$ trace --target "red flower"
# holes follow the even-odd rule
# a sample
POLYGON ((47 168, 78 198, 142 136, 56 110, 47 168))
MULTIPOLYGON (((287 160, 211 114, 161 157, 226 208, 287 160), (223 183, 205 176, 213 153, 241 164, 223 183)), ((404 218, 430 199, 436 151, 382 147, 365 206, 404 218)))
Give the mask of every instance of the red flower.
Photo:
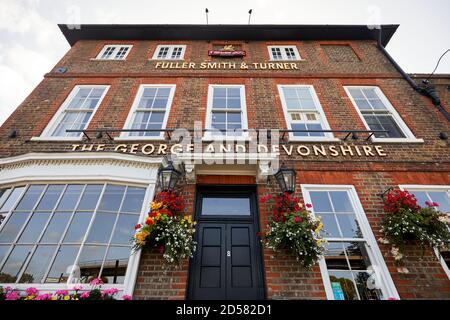
POLYGON ((162 244, 159 248, 159 252, 162 254, 163 254, 165 250, 165 246, 163 245, 162 244))
POLYGON ((261 237, 262 236, 262 232, 258 231, 260 232, 257 232, 256 236, 257 234, 257 237, 261 237))
POLYGON ((432 202, 432 206, 436 207, 440 205, 439 204, 435 202, 432 202))
POLYGON ((430 205, 431 207, 431 203, 429 201, 425 201, 425 205, 429 207, 430 205))
POLYGON ((297 216, 296 216, 294 220, 296 223, 302 222, 303 219, 301 217, 297 216))
POLYGON ((312 208, 312 205, 308 203, 309 204, 304 205, 308 208, 312 208))
POLYGON ((142 227, 141 224, 136 224, 134 228, 136 229, 134 230, 140 229, 142 227))

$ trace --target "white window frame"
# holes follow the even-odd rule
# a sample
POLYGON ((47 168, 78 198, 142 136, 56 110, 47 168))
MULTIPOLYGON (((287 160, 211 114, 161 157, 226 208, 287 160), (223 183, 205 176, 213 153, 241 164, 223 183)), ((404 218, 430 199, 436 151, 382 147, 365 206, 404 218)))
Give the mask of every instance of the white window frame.
MULTIPOLYGON (((449 195, 450 197, 450 185, 399 185, 399 187, 402 191, 406 190, 412 192, 410 193, 414 193, 414 191, 446 191, 449 195)), ((440 254, 438 250, 439 249, 434 248, 434 251, 442 266, 449 279, 450 279, 450 269, 445 262, 443 258, 440 254)))
POLYGON ((80 89, 85 88, 103 88, 105 89, 97 104, 95 108, 88 111, 92 111, 92 114, 84 129, 88 128, 90 123, 94 117, 97 111, 108 91, 111 85, 76 85, 54 115, 40 136, 36 137, 32 137, 31 140, 56 141, 79 141, 83 139, 83 135, 84 134, 80 133, 79 137, 62 137, 52 136, 52 134, 57 127, 64 116, 67 108, 70 103, 76 95, 80 89))
MULTIPOLYGON (((62 153, 48 154, 31 153, 15 157, 0 159, 0 165, 26 162, 31 160, 32 166, 22 165, 18 168, 11 170, 7 176, 0 177, 0 184, 1 188, 19 186, 31 184, 105 184, 115 184, 146 188, 143 203, 139 217, 139 223, 144 221, 150 209, 150 203, 155 193, 157 174, 157 170, 162 160, 161 158, 147 159, 141 159, 136 163, 136 157, 122 154, 108 153, 100 155, 62 153), (130 170, 126 174, 118 172, 127 161, 130 165, 130 170), (39 175, 34 175, 35 171, 39 171, 39 175), (67 177, 67 172, 73 173, 67 177), (150 171, 149 166, 153 167, 150 171)), ((118 298, 125 294, 133 295, 135 286, 142 249, 135 253, 130 253, 124 284, 103 284, 102 289, 118 288, 119 292, 118 298)), ((0 283, 4 287, 8 286, 22 291, 31 286, 36 288, 43 293, 64 289, 71 290, 75 284, 68 281, 64 283, 27 283, 0 283)), ((11 210, 6 216, 1 226, 2 229, 11 214, 11 210)), ((80 284, 84 287, 82 291, 86 291, 90 289, 88 284, 80 284)), ((25 189, 12 207, 16 206, 26 190, 25 189)), ((89 227, 86 232, 85 237, 88 235, 89 227)))
MULTIPOLYGON (((366 243, 370 250, 367 250, 368 255, 374 269, 375 275, 379 284, 381 285, 381 289, 384 299, 393 298, 401 299, 396 289, 374 235, 355 188, 353 185, 301 184, 301 188, 305 203, 312 203, 310 195, 310 191, 346 191, 353 207, 362 233, 366 243)), ((334 300, 334 296, 326 265, 325 258, 319 259, 319 264, 326 293, 327 299, 334 300)), ((350 241, 355 239, 352 238, 339 238, 335 240, 343 241, 347 240, 350 241)), ((311 211, 314 216, 314 205, 311 210, 311 211)))
MULTIPOLYGON (((318 113, 320 118, 320 122, 324 130, 331 130, 325 114, 321 105, 320 101, 316 92, 313 85, 307 85, 300 84, 296 85, 277 85, 280 98, 286 123, 288 129, 292 130, 290 113, 296 112, 301 113, 318 113), (312 96, 316 109, 308 109, 288 110, 284 93, 283 88, 290 88, 308 88, 312 96)), ((323 137, 314 136, 316 137, 307 136, 303 137, 293 135, 295 134, 291 132, 289 134, 289 140, 292 141, 339 141, 339 139, 334 137, 333 133, 324 133, 323 137)))
POLYGON ((298 49, 296 45, 285 45, 281 46, 277 45, 271 45, 267 47, 269 53, 270 61, 297 61, 302 60, 302 59, 299 53, 298 49), (272 52, 272 48, 279 48, 281 52, 282 59, 275 59, 272 52), (285 49, 288 48, 289 48, 293 49, 295 56, 296 59, 289 59, 288 60, 285 49))
POLYGON ((407 142, 420 143, 425 141, 422 139, 417 139, 398 113, 394 107, 390 102, 381 89, 377 86, 361 86, 344 86, 344 90, 351 101, 353 105, 364 124, 367 130, 371 130, 364 117, 363 114, 357 105, 356 102, 348 89, 356 88, 361 89, 375 89, 375 92, 386 107, 388 112, 390 113, 403 134, 405 135, 405 138, 378 138, 372 135, 371 140, 374 142, 401 143, 407 142))
POLYGON ((160 44, 162 45, 158 45, 155 50, 152 59, 155 60, 184 60, 184 56, 186 49, 186 45, 168 44, 160 44), (171 58, 173 51, 175 47, 180 47, 182 48, 182 52, 181 53, 180 58, 177 59, 171 58), (161 48, 162 47, 169 47, 169 50, 166 58, 158 58, 158 54, 161 48))
MULTIPOLYGON (((242 130, 248 130, 248 123, 246 101, 245 85, 239 85, 231 84, 233 85, 219 84, 209 84, 208 89, 207 106, 205 124, 205 129, 212 130, 212 112, 213 96, 214 88, 240 88, 241 110, 241 124, 242 130)), ((218 140, 231 141, 244 141, 249 140, 249 136, 248 131, 243 131, 241 136, 227 136, 223 134, 215 134, 211 131, 206 131, 203 137, 204 141, 218 140)))
POLYGON ((133 46, 133 45, 112 44, 111 44, 108 44, 104 46, 95 59, 96 60, 105 60, 109 61, 110 60, 117 61, 126 60, 126 58, 130 52, 133 46), (128 49, 124 56, 122 58, 118 59, 116 57, 122 47, 127 47, 128 49), (109 47, 114 47, 114 49, 112 53, 109 58, 102 58, 102 57, 105 52, 109 47))
MULTIPOLYGON (((170 92, 167 103, 167 108, 165 109, 165 113, 162 125, 162 129, 166 129, 166 127, 168 120, 172 104, 176 89, 176 84, 141 84, 136 95, 131 108, 124 125, 123 129, 131 129, 135 118, 138 111, 150 111, 155 109, 140 109, 138 110, 138 106, 145 88, 170 88, 170 92)), ((114 140, 164 140, 165 135, 164 132, 160 132, 159 136, 131 136, 129 132, 122 132, 119 137, 114 138, 114 140)))

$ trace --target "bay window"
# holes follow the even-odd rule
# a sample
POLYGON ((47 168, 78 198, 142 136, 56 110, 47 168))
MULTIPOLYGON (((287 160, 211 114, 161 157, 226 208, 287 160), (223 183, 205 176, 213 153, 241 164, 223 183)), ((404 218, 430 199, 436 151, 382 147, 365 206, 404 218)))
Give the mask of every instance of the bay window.
POLYGON ((141 212, 146 188, 129 185, 102 183, 100 184, 35 184, 11 187, 3 190, 0 197, 0 214, 6 217, 0 227, 0 283, 32 283, 36 284, 77 283, 87 283, 94 278, 99 277, 107 284, 123 284, 131 251, 131 238, 134 233, 134 225, 138 222, 141 212))

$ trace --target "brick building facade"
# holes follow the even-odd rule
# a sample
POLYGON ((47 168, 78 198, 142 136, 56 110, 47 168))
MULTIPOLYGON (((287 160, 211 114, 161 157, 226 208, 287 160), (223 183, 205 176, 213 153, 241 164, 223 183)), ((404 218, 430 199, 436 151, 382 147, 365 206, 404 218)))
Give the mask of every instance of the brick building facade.
MULTIPOLYGON (((44 289, 60 288, 101 274, 109 286, 114 286, 138 299, 230 298, 307 299, 388 299, 450 299, 448 254, 437 255, 432 249, 423 252, 413 244, 407 248, 404 264, 410 273, 399 272, 388 246, 378 242, 381 219, 384 215, 381 194, 390 187, 408 189, 422 199, 427 198, 440 203, 443 211, 450 209, 449 142, 443 136, 449 132, 449 122, 430 100, 413 89, 379 48, 377 31, 360 26, 110 26, 82 25, 80 29, 60 25, 72 47, 0 128, 0 214, 6 218, 0 228, 0 282, 20 288, 30 282, 44 289), (157 171, 165 156, 175 154, 184 164, 186 179, 179 187, 187 202, 187 212, 199 220, 198 229, 202 237, 220 235, 232 239, 231 243, 200 243, 194 259, 173 270, 161 269, 162 255, 156 250, 130 255, 128 238, 132 236, 134 224, 143 219, 155 192, 157 171), (255 232, 266 227, 269 211, 257 201, 261 196, 281 191, 269 170, 275 161, 296 170, 296 193, 307 203, 312 203, 314 214, 329 214, 332 219, 323 223, 346 266, 334 269, 324 260, 311 270, 303 270, 292 255, 261 248, 255 232), (228 162, 211 164, 213 157, 208 147, 217 138, 204 131, 199 143, 203 149, 200 155, 181 151, 172 129, 192 129, 196 126, 206 129, 244 129, 235 141, 225 140, 222 151, 233 158, 228 162), (279 144, 269 136, 269 149, 251 153, 246 129, 255 129, 260 142, 268 137, 263 129, 281 129, 279 144), (208 220, 205 199, 214 199, 230 212, 220 212, 222 219, 208 220), (237 51, 245 51, 245 55, 225 58, 207 55, 210 50, 230 52, 230 45, 237 51), (376 287, 369 289, 354 278, 361 273, 374 274, 376 287), (350 262, 349 245, 359 243, 353 258, 360 262, 359 268, 350 262), (353 289, 335 287, 338 278, 349 280, 353 289), (227 262, 226 251, 248 262, 227 262), (245 235, 243 244, 232 245, 241 230, 245 235), (211 250, 210 263, 204 262, 206 249, 211 250), (248 220, 233 219, 237 215, 245 215, 248 208, 248 220), (347 206, 346 213, 339 212, 338 205, 347 206), (355 228, 363 233, 356 236, 355 228)), ((398 26, 383 26, 382 45, 386 45, 398 26)), ((442 100, 444 108, 449 108, 448 93, 442 100)))

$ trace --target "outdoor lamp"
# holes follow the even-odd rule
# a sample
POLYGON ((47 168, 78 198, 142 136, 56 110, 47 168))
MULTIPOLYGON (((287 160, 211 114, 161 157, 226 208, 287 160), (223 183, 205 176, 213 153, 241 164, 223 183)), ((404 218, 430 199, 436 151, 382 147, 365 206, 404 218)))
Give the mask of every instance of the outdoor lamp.
POLYGON ((158 184, 161 190, 164 191, 169 190, 173 190, 176 186, 181 176, 181 172, 175 169, 172 162, 170 161, 168 165, 165 167, 161 166, 158 171, 158 184))
POLYGON ((279 169, 274 175, 282 192, 294 193, 295 189, 296 177, 296 172, 294 169, 286 168, 283 164, 279 169))

